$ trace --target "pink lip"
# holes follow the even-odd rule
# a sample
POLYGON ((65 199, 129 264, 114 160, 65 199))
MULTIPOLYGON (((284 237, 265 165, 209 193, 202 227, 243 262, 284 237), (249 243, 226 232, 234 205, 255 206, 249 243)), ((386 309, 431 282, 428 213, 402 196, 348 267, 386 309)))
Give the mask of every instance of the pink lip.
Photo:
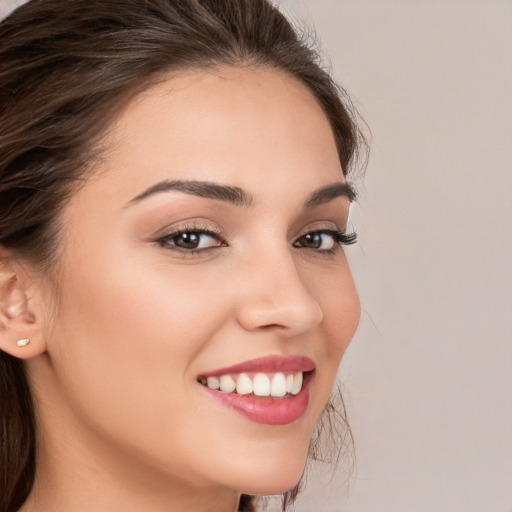
POLYGON ((235 393, 225 393, 219 390, 214 390, 202 385, 203 390, 223 405, 256 423, 271 425, 286 425, 300 418, 307 409, 309 401, 309 390, 315 367, 314 363, 310 358, 295 356, 269 356, 245 362, 203 374, 204 377, 217 376, 229 374, 260 372, 272 373, 281 371, 304 372, 304 380, 302 388, 299 393, 288 398, 260 397, 252 395, 239 395, 235 393))
POLYGON ((309 372, 315 369, 315 364, 310 358, 299 356, 268 356, 244 362, 231 366, 203 373, 203 377, 217 376, 231 374, 257 372, 263 372, 267 373, 288 371, 293 372, 309 372))

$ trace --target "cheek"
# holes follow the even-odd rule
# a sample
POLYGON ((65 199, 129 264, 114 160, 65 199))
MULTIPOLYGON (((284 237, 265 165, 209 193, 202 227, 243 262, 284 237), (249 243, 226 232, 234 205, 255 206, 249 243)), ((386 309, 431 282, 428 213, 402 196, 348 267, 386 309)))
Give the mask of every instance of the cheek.
POLYGON ((352 278, 343 281, 339 291, 332 293, 329 307, 326 308, 326 324, 329 331, 329 340, 328 349, 340 359, 352 339, 359 323, 361 310, 358 296, 352 278))
POLYGON ((63 392, 68 394, 68 402, 91 421, 96 421, 110 429, 119 429, 121 424, 141 429, 154 429, 156 424, 161 423, 161 431, 169 430, 169 416, 181 409, 185 415, 190 408, 185 398, 191 387, 196 385, 195 376, 191 370, 196 356, 225 318, 225 308, 213 282, 214 277, 202 272, 201 279, 192 280, 191 272, 181 271, 170 272, 167 267, 138 264, 135 260, 115 258, 110 257, 95 259, 94 271, 87 267, 86 259, 74 266, 77 270, 63 282, 61 306, 51 352, 63 392))
MULTIPOLYGON (((127 371, 133 370, 132 379, 158 376, 157 368, 163 370, 166 380, 182 378, 189 365, 213 331, 224 321, 225 314, 221 298, 204 272, 201 280, 193 278, 190 272, 170 272, 165 269, 139 266, 132 262, 124 264, 118 260, 116 265, 97 266, 95 273, 75 274, 67 283, 60 315, 63 336, 68 340, 73 339, 74 348, 86 356, 86 360, 94 359, 96 364, 120 370, 122 362, 127 371)), ((69 340, 65 349, 69 353, 69 340)))
POLYGON ((360 316, 360 305, 358 295, 346 259, 341 264, 337 263, 335 268, 323 268, 323 272, 315 272, 310 276, 306 274, 306 280, 310 292, 321 306, 323 313, 323 319, 320 329, 321 340, 315 341, 315 346, 318 368, 315 379, 317 384, 314 389, 312 403, 317 404, 313 416, 317 420, 320 416, 333 387, 342 357, 354 335, 358 325, 360 316))
POLYGON ((326 341, 325 346, 325 355, 337 366, 343 354, 354 335, 360 319, 360 305, 357 291, 346 259, 341 266, 334 270, 322 280, 314 280, 312 284, 312 292, 321 306, 323 313, 323 327, 326 341))

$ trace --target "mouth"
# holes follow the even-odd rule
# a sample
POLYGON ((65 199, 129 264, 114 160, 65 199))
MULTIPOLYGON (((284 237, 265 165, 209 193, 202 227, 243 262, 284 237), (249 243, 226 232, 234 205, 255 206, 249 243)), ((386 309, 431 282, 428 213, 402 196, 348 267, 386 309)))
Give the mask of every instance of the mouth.
POLYGON ((198 376, 197 381, 209 395, 224 405, 254 422, 269 425, 283 425, 293 422, 302 416, 307 408, 309 400, 309 387, 315 371, 315 363, 308 358, 293 356, 271 356, 250 361, 226 368, 213 371, 198 376))

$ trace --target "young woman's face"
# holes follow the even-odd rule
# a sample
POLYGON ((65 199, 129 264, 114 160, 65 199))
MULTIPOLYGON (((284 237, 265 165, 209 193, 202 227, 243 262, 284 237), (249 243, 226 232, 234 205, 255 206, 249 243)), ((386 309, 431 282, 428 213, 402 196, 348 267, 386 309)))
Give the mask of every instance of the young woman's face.
POLYGON ((61 247, 55 303, 57 315, 48 331, 44 370, 34 372, 35 392, 47 433, 47 456, 51 457, 52 429, 65 432, 66 448, 52 447, 65 459, 78 451, 88 467, 108 467, 117 474, 150 475, 187 485, 225 488, 258 494, 281 493, 294 485, 303 471, 310 437, 329 395, 343 353, 353 335, 359 319, 359 303, 338 232, 345 230, 349 209, 348 196, 331 129, 319 105, 305 87, 279 71, 223 69, 182 73, 136 97, 123 111, 103 142, 106 150, 96 172, 72 198, 62 213, 61 247))

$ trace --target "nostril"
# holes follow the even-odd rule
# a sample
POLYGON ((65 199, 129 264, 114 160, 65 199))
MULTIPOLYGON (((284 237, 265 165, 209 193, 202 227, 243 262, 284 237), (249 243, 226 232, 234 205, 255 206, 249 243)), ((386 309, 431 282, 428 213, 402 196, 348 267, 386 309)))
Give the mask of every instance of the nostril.
POLYGON ((287 328, 283 325, 274 323, 275 324, 264 325, 260 327, 260 329, 267 330, 278 329, 282 329, 287 328))

